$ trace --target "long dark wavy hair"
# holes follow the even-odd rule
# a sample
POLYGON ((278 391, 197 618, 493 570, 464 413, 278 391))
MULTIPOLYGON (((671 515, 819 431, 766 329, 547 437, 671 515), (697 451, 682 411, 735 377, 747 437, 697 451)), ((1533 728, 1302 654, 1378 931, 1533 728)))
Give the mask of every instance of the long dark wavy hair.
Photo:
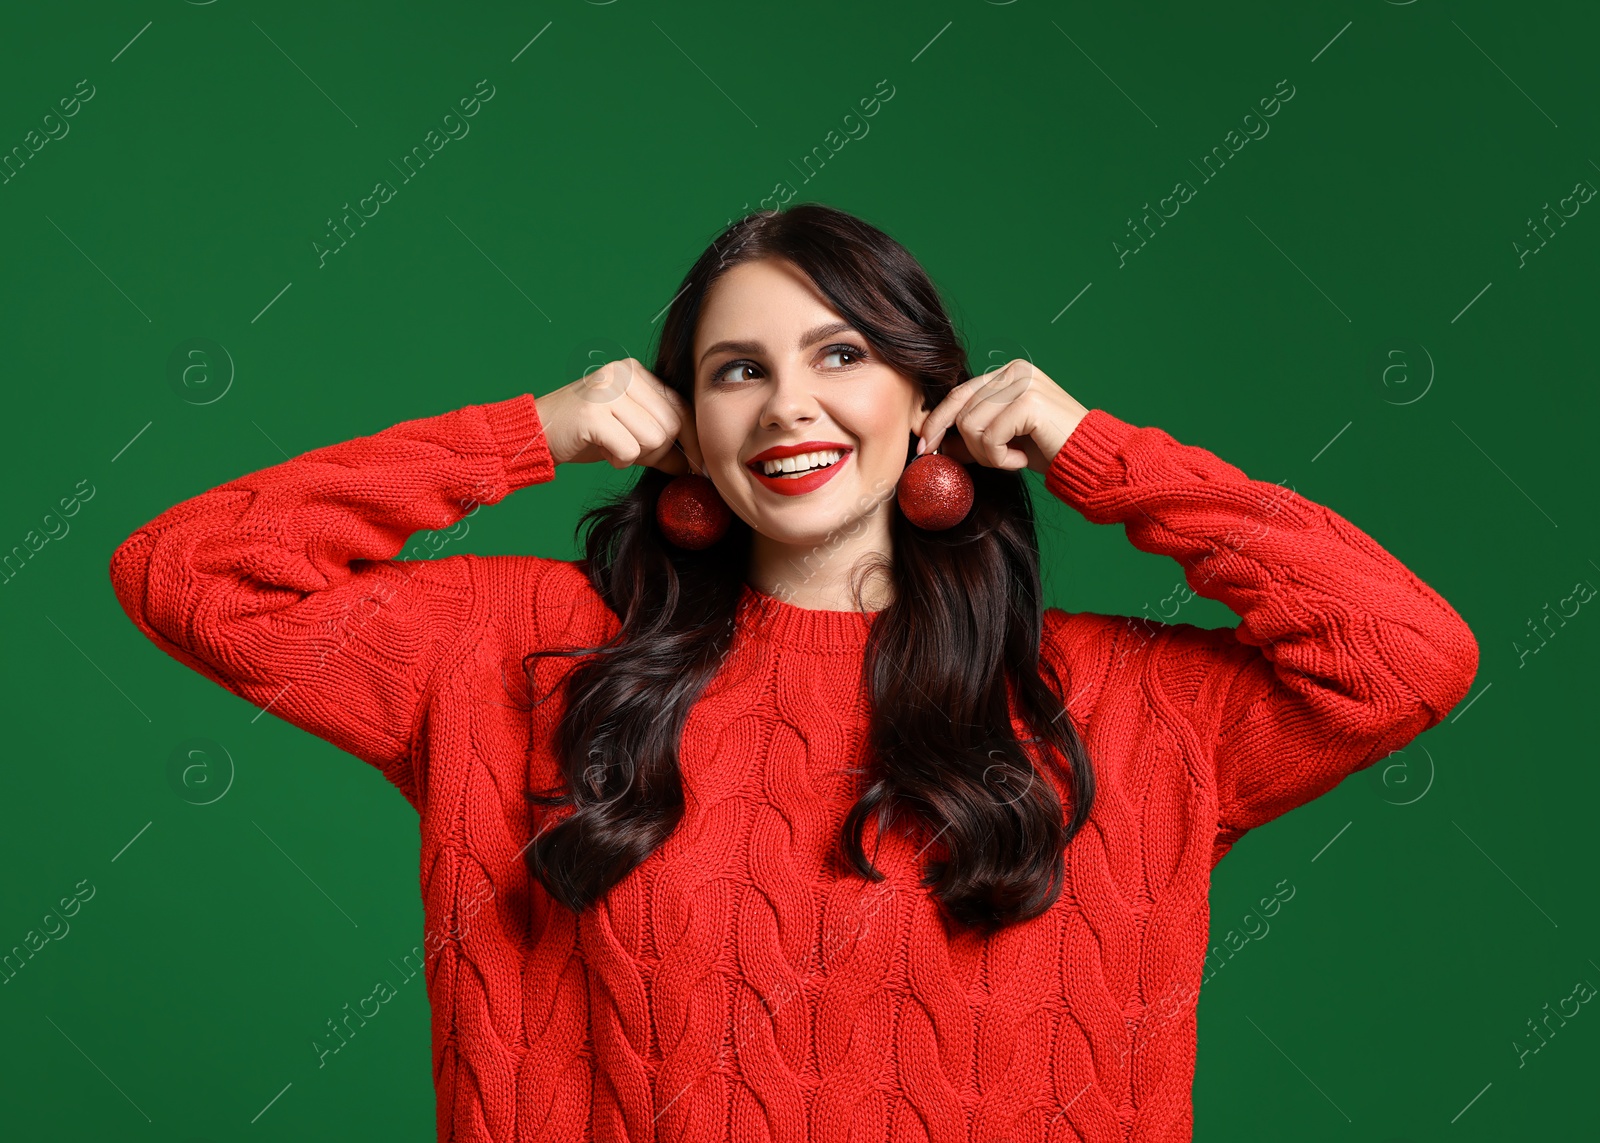
MULTIPOLYGON (((1087 752, 1065 714, 1060 681, 1040 653, 1043 608, 1032 500, 1022 472, 970 464, 977 496, 966 521, 944 532, 924 532, 907 521, 888 497, 894 557, 880 569, 892 577, 893 602, 872 621, 860 682, 870 702, 863 790, 841 828, 841 853, 850 870, 872 881, 884 878, 863 852, 863 827, 874 813, 880 829, 907 818, 944 843, 927 862, 923 881, 952 920, 987 933, 1045 912, 1062 892, 1065 847, 1090 815, 1095 782, 1087 752), (1039 773, 1025 745, 1048 747, 1072 803, 1068 820, 1054 785, 1039 773), (1012 730, 1013 711, 1033 733, 1021 742, 1012 730)), ((578 532, 588 526, 582 570, 621 623, 614 637, 595 647, 534 650, 522 661, 532 695, 534 662, 544 654, 583 657, 557 684, 566 687, 566 706, 551 735, 565 787, 525 793, 531 804, 573 811, 541 829, 525 852, 528 868, 556 900, 581 913, 669 838, 685 810, 678 744, 691 707, 719 669, 731 642, 750 549, 751 528, 735 515, 727 534, 708 550, 684 551, 666 540, 655 521, 655 503, 672 476, 641 465, 634 485, 581 516, 578 532)), ((781 257, 801 269, 884 361, 920 386, 928 410, 973 373, 934 284, 910 253, 881 230, 843 211, 816 204, 748 215, 727 225, 690 269, 663 324, 653 373, 693 405, 693 344, 702 305, 712 284, 733 265, 781 257)))

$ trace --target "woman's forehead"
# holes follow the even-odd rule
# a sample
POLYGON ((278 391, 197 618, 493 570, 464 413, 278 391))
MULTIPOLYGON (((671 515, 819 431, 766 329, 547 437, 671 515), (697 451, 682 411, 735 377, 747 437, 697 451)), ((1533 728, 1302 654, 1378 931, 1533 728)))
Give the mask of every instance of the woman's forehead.
POLYGON ((731 267, 713 283, 702 306, 695 339, 697 358, 711 343, 728 338, 761 342, 770 350, 783 350, 802 333, 823 324, 845 321, 799 267, 778 259, 764 259, 731 267))

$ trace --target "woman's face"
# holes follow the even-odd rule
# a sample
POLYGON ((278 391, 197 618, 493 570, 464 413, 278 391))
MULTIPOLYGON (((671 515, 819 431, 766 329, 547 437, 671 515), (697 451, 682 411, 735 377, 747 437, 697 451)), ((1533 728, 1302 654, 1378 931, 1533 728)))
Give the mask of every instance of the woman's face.
POLYGON ((730 509, 761 535, 783 544, 817 543, 852 525, 894 494, 911 438, 925 419, 919 386, 882 361, 875 348, 843 321, 800 268, 784 259, 768 258, 733 266, 713 284, 703 305, 694 345, 694 405, 697 436, 710 477, 730 509), (812 466, 810 475, 765 475, 767 466, 752 460, 797 445, 822 456, 799 456, 787 464, 812 466))

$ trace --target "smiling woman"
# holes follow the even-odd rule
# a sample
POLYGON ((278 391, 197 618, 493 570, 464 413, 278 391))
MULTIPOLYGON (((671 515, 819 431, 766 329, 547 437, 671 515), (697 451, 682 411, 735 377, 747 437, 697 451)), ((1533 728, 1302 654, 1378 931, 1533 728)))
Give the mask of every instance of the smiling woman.
MULTIPOLYGON (((814 204, 748 217, 710 244, 665 319, 654 372, 627 362, 629 381, 606 384, 623 398, 599 404, 575 385, 538 399, 552 458, 591 457, 598 441, 620 461, 648 464, 631 492, 588 513, 586 574, 624 626, 616 646, 571 671, 566 712, 556 729, 568 792, 529 795, 536 804, 574 808, 528 849, 530 871, 575 912, 599 898, 672 835, 684 810, 676 754, 691 708, 719 671, 751 602, 780 601, 797 616, 874 616, 856 678, 869 700, 868 749, 880 758, 882 780, 866 786, 844 825, 844 858, 865 877, 873 873, 862 840, 867 825, 901 815, 943 837, 950 857, 933 883, 947 910, 963 924, 989 929, 1039 913, 1060 893, 1061 849, 1089 814, 1094 787, 1081 741, 1063 714, 1058 680, 1039 656, 1039 578, 1030 493, 1019 471, 975 465, 973 510, 948 531, 926 532, 885 506, 936 406, 972 378, 935 286, 908 252, 881 231, 843 212, 814 204), (653 508, 681 459, 707 478, 738 523, 710 548, 687 550, 660 542, 653 508), (1024 740, 1060 759, 1060 787, 1042 781, 997 798, 998 773, 1035 774, 1024 740), (765 471, 768 462, 797 466, 804 457, 835 460, 789 476, 765 471), (592 764, 595 758, 631 760, 626 766, 592 764), (832 558, 818 565, 811 556, 826 546, 832 558)), ((1060 393, 1049 401, 1058 444, 1087 410, 1060 393)), ((1000 410, 1002 402, 977 401, 967 411, 1000 410)), ((578 651, 537 648, 529 660, 578 651)))
POLYGON ((912 255, 878 228, 843 212, 812 204, 740 218, 704 250, 670 306, 653 367, 618 360, 560 387, 400 423, 227 482, 163 512, 123 541, 110 563, 117 599, 142 632, 181 663, 377 767, 419 813, 426 926, 445 933, 427 966, 440 1139, 789 1140, 1188 1139, 1211 869, 1243 834, 1318 796, 1441 721, 1470 688, 1479 648, 1462 618, 1412 571, 1342 516, 1166 433, 1081 404, 1027 361, 975 376, 936 289, 912 255), (1033 486, 1179 566, 1188 585, 1239 614, 1237 628, 1204 629, 1044 606, 1033 512, 1033 486), (604 461, 639 478, 586 516, 583 560, 509 556, 395 560, 411 536, 553 479, 560 464, 604 461), (943 532, 915 526, 893 496, 920 440, 972 479, 971 510, 943 532), (731 522, 709 547, 676 547, 656 523, 663 490, 690 472, 710 481, 731 522), (503 686, 520 664, 527 691, 503 686))
MULTIPOLYGON (((707 472, 735 515, 750 526, 747 581, 770 594, 791 583, 803 555, 850 521, 851 510, 867 489, 895 483, 905 466, 909 441, 926 413, 921 388, 854 324, 841 316, 799 263, 745 244, 739 260, 706 286, 692 352, 694 366, 680 376, 694 409, 694 432, 707 472), (834 458, 834 462, 793 476, 805 456, 834 458), (777 462, 778 473, 767 473, 765 462, 777 462)), ((802 606, 847 608, 855 605, 843 576, 829 576, 796 585, 802 606)), ((855 554, 888 550, 889 514, 873 512, 868 528, 851 540, 855 554)), ((886 589, 879 573, 872 610, 887 605, 886 589)), ((856 558, 849 552, 839 568, 846 575, 856 558)))

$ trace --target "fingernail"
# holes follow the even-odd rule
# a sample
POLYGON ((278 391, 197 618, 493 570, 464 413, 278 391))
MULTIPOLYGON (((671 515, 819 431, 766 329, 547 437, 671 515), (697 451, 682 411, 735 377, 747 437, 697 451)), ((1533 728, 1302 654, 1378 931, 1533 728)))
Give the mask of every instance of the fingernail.
POLYGON ((926 446, 926 442, 924 438, 919 437, 918 443, 916 451, 916 455, 920 456, 925 452, 926 446))

